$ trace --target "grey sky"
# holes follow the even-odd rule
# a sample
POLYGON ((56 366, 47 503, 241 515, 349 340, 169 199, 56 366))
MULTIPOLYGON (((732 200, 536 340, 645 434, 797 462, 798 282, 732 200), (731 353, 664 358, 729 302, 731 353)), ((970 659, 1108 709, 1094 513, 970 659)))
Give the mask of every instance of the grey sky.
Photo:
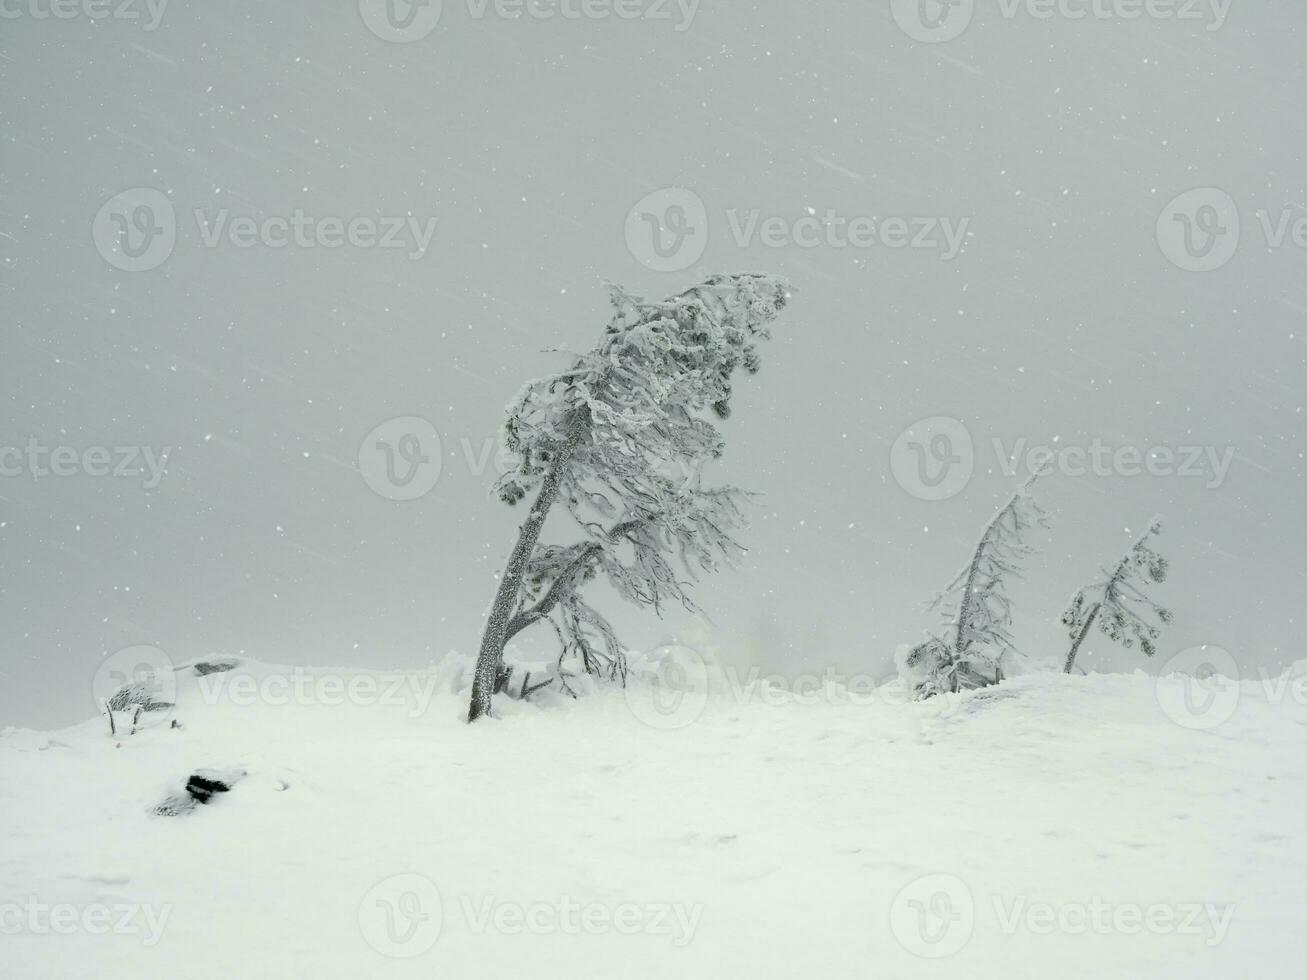
MULTIPOLYGON (((172 2, 141 21, 37 18, 26 0, 0 26, 0 446, 11 447, 0 489, 0 722, 51 728, 91 714, 90 677, 106 652, 153 642, 177 659, 232 652, 283 663, 420 666, 454 649, 470 653, 519 515, 488 496, 495 465, 476 465, 518 386, 594 341, 608 316, 604 279, 653 296, 672 293, 713 271, 784 273, 798 289, 756 376, 739 385, 721 476, 762 492, 745 567, 705 582, 699 593, 725 657, 784 671, 830 667, 889 674, 894 648, 933 624, 922 604, 953 576, 983 524, 1014 485, 993 445, 1208 450, 1225 475, 1049 475, 1039 491, 1054 521, 1018 595, 1017 643, 1032 653, 1060 659, 1064 600, 1160 513, 1173 576, 1161 593, 1177 612, 1158 658, 1198 642, 1223 645, 1249 670, 1303 658, 1305 250, 1294 229, 1307 213, 1306 11, 1300 4, 1244 1, 1204 20, 1034 17, 1023 4, 980 5, 967 29, 942 44, 910 37, 883 3, 702 2, 687 23, 672 3, 668 19, 507 19, 450 1, 427 36, 403 44, 380 39, 354 4, 172 2), (418 500, 392 501, 371 490, 356 463, 365 435, 405 415, 429 419, 444 447, 439 480, 418 500), (974 443, 974 473, 948 500, 922 500, 896 479, 891 449, 910 424, 933 417, 958 420, 974 443), (662 188, 685 188, 703 203, 704 254, 687 269, 657 271, 626 243, 628 212, 662 188), (157 190, 176 213, 176 243, 158 267, 127 272, 100 253, 117 194, 137 187, 157 190), (1238 209, 1238 248, 1212 271, 1187 271, 1167 257, 1185 222, 1167 204, 1195 187, 1222 190, 1238 209), (75 450, 74 474, 34 479, 26 446, 75 450), (337 248, 331 220, 369 219, 337 248), (138 476, 112 476, 134 447, 138 476), (852 221, 880 236, 850 244, 852 221), (898 244, 896 217, 922 247, 898 244)), ((685 624, 611 608, 632 645, 656 643, 685 624)), ((1080 662, 1102 670, 1148 665, 1092 639, 1080 662)), ((1196 235, 1231 217, 1205 196, 1188 210, 1196 235)))

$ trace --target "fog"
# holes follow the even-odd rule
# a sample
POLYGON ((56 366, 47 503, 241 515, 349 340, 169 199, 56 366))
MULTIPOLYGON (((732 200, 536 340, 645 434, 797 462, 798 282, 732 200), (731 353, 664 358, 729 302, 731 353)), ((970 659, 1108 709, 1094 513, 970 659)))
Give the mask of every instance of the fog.
MULTIPOLYGON (((472 2, 414 7, 408 28, 373 4, 156 2, 52 9, 47 0, 6 0, 0 25, 0 464, 0 723, 49 728, 91 716, 90 680, 105 655, 134 644, 155 644, 176 661, 229 653, 285 664, 416 667, 474 648, 521 513, 492 498, 502 409, 522 385, 596 343, 609 316, 607 282, 659 299, 720 271, 785 275, 795 288, 756 376, 739 381, 717 477, 760 492, 742 566, 704 579, 694 592, 707 617, 651 613, 600 598, 631 648, 687 637, 738 665, 893 676, 893 653, 938 622, 924 604, 951 579, 1038 449, 1062 450, 1035 488, 1052 519, 1015 595, 1014 637, 1032 666, 1060 664, 1068 639, 1057 619, 1068 599, 1160 516, 1171 573, 1158 595, 1176 614, 1152 660, 1092 636, 1079 660, 1087 670, 1153 670, 1175 652, 1203 643, 1228 649, 1247 677, 1303 657, 1304 464, 1307 12, 1300 3, 1247 0, 1134 17, 1131 4, 961 4, 966 28, 941 40, 896 2, 655 3, 542 19, 472 2), (409 490, 381 472, 379 440, 405 455, 417 433, 426 467, 409 490)), ((552 649, 548 630, 520 637, 526 652, 552 649)))

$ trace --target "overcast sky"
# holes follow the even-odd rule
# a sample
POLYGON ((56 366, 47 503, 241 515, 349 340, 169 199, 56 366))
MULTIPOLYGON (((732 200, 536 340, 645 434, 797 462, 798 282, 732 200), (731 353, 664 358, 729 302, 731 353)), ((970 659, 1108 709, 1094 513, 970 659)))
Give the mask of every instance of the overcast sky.
MULTIPOLYGON (((743 567, 705 581, 697 593, 712 626, 606 605, 633 647, 689 635, 729 660, 782 671, 892 672, 893 650, 935 624, 923 605, 953 574, 1018 479, 1007 458, 1044 446, 1066 451, 1037 489, 1053 520, 1018 592, 1016 642, 1038 660, 1062 660, 1064 601, 1161 514, 1173 575, 1159 595, 1176 610, 1157 659, 1198 643, 1226 647, 1247 672, 1304 657, 1304 480, 1307 8, 1289 0, 1196 5, 1194 18, 1038 16, 1022 3, 962 5, 944 27, 912 22, 914 5, 781 0, 631 6, 639 15, 510 19, 463 2, 385 12, 384 4, 135 2, 138 19, 48 18, 49 3, 23 0, 0 21, 0 646, 0 723, 52 728, 92 714, 91 678, 103 657, 130 644, 156 644, 177 662, 220 652, 291 664, 418 666, 477 645, 482 617, 520 516, 489 496, 501 409, 523 383, 594 343, 607 320, 606 280, 661 297, 716 271, 785 274, 797 289, 755 376, 739 383, 719 477, 762 492, 743 567)), ((1095 635, 1079 659, 1089 669, 1149 668, 1138 652, 1112 651, 1095 635)), ((547 634, 522 640, 543 655, 547 634)))

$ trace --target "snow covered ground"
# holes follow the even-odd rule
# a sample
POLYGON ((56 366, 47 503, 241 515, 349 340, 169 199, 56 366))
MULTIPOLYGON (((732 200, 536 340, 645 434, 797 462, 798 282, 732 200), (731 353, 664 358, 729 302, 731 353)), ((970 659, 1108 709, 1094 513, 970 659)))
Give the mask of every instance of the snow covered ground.
POLYGON ((56 733, 8 729, 0 740, 0 902, 3 906, 0 973, 7 977, 1000 977, 1297 977, 1307 844, 1300 827, 1307 793, 1304 686, 1245 680, 1240 687, 1129 675, 1029 675, 982 692, 905 705, 890 688, 852 693, 724 685, 685 694, 645 683, 540 705, 497 699, 498 719, 468 727, 457 663, 423 672, 385 675, 248 664, 201 678, 179 668, 175 709, 150 714, 148 728, 112 739, 103 717, 56 733), (152 813, 198 769, 245 771, 230 791, 178 817, 152 813))

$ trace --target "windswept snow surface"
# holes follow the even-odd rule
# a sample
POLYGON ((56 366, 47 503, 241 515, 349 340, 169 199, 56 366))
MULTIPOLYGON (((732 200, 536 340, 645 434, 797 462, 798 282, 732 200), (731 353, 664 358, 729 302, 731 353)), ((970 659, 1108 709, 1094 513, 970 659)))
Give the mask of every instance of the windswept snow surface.
POLYGON ((9 729, 0 740, 0 899, 5 904, 0 973, 7 977, 994 977, 1261 978, 1298 976, 1307 842, 1301 830, 1306 769, 1303 687, 1250 681, 1210 691, 1141 675, 1029 675, 986 691, 905 705, 888 688, 853 698, 836 688, 805 696, 720 683, 701 700, 642 685, 539 706, 497 700, 498 718, 468 727, 458 666, 407 674, 366 674, 248 664, 201 679, 181 668, 176 708, 134 735, 110 738, 104 718, 51 734, 9 729), (247 772, 231 791, 181 817, 151 813, 198 768, 247 772), (1186 710, 1220 711, 1192 729, 1186 710))

